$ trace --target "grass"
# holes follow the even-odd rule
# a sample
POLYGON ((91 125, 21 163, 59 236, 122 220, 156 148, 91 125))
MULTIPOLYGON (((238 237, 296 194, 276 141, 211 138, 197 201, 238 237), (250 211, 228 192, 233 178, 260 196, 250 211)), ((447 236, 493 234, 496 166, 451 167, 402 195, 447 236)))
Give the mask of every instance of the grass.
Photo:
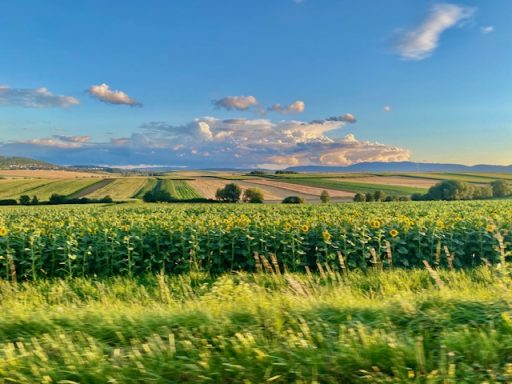
POLYGON ((428 189, 413 187, 388 185, 365 183, 360 183, 347 181, 328 179, 316 178, 308 178, 304 179, 294 178, 287 178, 286 182, 314 187, 354 192, 366 193, 367 192, 374 192, 378 190, 382 191, 390 195, 411 195, 414 193, 425 193, 428 189))
POLYGON ((102 198, 106 196, 110 196, 115 200, 125 200, 133 198, 138 195, 139 191, 144 188, 146 184, 148 179, 143 177, 137 178, 130 178, 126 177, 124 178, 115 179, 115 180, 104 187, 97 190, 86 196, 89 198, 102 198))
POLYGON ((511 363, 512 328, 510 279, 498 270, 483 267, 467 271, 438 271, 443 286, 438 286, 425 270, 331 274, 326 271, 320 275, 263 273, 223 275, 215 278, 201 272, 178 276, 149 275, 139 278, 43 280, 27 283, 0 282, 0 339, 0 378, 5 382, 28 383, 146 383, 452 383, 509 382, 512 378, 511 363))

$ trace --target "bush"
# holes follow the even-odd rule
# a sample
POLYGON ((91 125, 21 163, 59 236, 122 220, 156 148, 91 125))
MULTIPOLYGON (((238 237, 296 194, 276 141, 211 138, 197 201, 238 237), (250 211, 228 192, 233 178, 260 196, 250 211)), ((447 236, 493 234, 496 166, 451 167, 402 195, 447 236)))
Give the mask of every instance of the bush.
POLYGON ((244 191, 243 197, 243 201, 245 202, 252 203, 263 203, 264 201, 264 195, 262 191, 260 189, 256 188, 249 188, 244 191))
POLYGON ((384 201, 386 198, 386 196, 384 192, 380 190, 378 190, 373 193, 374 201, 384 201))
POLYGON ((365 195, 365 201, 370 202, 376 201, 375 200, 375 198, 373 193, 369 192, 368 191, 365 195))
POLYGON ((150 191, 146 192, 143 197, 143 201, 148 202, 171 202, 176 201, 176 199, 172 197, 170 193, 168 191, 159 189, 158 190, 150 191))
POLYGON ((18 205, 18 204, 17 200, 13 199, 2 199, 4 200, 0 200, 0 205, 4 206, 13 205, 18 205))
POLYGON ((361 193, 356 193, 356 194, 353 199, 354 202, 366 202, 366 195, 361 193))
POLYGON ((282 200, 283 205, 284 204, 302 204, 304 203, 304 199, 298 196, 289 196, 282 200))
POLYGON ((225 185, 225 187, 221 189, 218 189, 216 193, 216 199, 224 202, 235 203, 239 201, 240 201, 240 197, 242 193, 241 189, 238 185, 234 183, 230 183, 230 184, 225 185))
POLYGON ((31 205, 37 205, 39 204, 39 200, 37 196, 33 196, 32 200, 31 201, 31 205))
POLYGON ((492 196, 498 198, 506 197, 511 195, 512 194, 512 190, 508 184, 503 180, 496 180, 491 183, 492 192, 492 196))
POLYGON ((19 200, 19 204, 22 205, 30 205, 31 203, 31 201, 30 196, 26 195, 22 195, 19 200))
POLYGON ((49 203, 53 205, 63 204, 67 202, 66 201, 67 199, 65 195, 60 195, 55 193, 53 194, 52 194, 49 200, 49 203))
POLYGON ((320 195, 320 199, 322 202, 323 203, 328 203, 331 199, 329 194, 328 191, 324 190, 323 190, 320 195))

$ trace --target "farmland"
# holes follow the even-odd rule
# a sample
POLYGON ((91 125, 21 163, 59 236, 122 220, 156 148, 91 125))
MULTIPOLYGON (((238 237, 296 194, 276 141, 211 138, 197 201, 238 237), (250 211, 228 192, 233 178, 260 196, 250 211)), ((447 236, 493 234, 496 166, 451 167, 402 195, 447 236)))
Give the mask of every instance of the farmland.
POLYGON ((143 204, 37 207, 6 207, 0 209, 0 337, 0 378, 9 382, 120 382, 191 383, 213 382, 338 383, 421 383, 492 382, 497 376, 511 381, 512 301, 508 260, 512 247, 512 201, 416 202, 287 206, 265 205, 149 205, 143 204))

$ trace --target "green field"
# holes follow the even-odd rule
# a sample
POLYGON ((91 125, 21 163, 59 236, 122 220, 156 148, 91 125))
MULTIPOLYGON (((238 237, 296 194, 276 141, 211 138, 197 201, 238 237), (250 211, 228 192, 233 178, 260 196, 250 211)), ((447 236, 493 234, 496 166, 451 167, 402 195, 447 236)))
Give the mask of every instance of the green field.
MULTIPOLYGON (((0 217, 0 383, 444 383, 504 383, 512 381, 512 200, 487 201, 315 204, 297 206, 236 204, 133 204, 72 206, 1 207, 0 217)), ((159 180, 161 186, 178 188, 183 181, 159 180)))
POLYGON ((94 199, 102 198, 106 196, 110 196, 113 200, 127 200, 135 197, 145 186, 148 180, 147 178, 139 177, 125 177, 116 179, 104 187, 97 190, 87 195, 86 197, 94 199))
POLYGON ((155 189, 168 191, 172 197, 179 200, 184 200, 189 199, 198 198, 202 197, 184 180, 170 179, 159 179, 157 185, 156 183, 155 189))
POLYGON ((22 195, 31 191, 37 188, 45 185, 50 182, 47 180, 33 179, 29 179, 15 180, 8 179, 4 180, 0 180, 0 199, 18 199, 22 195))
POLYGON ((369 192, 382 191, 389 195, 411 195, 415 193, 425 193, 428 189, 421 188, 402 186, 386 185, 382 184, 360 183, 356 182, 330 179, 314 178, 286 178, 286 182, 296 184, 314 187, 338 190, 353 192, 358 193, 356 192, 364 193, 369 192))
POLYGON ((483 267, 465 272, 440 272, 433 278, 426 270, 357 273, 316 275, 263 273, 255 274, 231 274, 217 277, 196 273, 174 277, 148 275, 141 279, 79 279, 46 281, 18 284, 0 281, 0 336, 0 380, 7 383, 331 383, 503 383, 512 381, 510 358, 512 339, 512 316, 510 280, 497 270, 483 267))

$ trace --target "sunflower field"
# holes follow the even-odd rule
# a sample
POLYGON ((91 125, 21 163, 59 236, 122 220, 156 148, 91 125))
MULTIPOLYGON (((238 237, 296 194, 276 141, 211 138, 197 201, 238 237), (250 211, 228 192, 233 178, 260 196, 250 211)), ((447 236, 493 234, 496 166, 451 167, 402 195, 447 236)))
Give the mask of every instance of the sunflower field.
POLYGON ((113 206, 41 207, 8 207, 0 209, 0 278, 30 280, 46 277, 131 276, 153 273, 179 274, 200 271, 216 274, 240 270, 252 272, 261 268, 261 259, 276 260, 280 266, 291 272, 303 272, 308 268, 313 271, 323 267, 335 269, 402 268, 423 267, 425 260, 433 267, 461 268, 497 264, 510 254, 512 238, 512 201, 480 201, 476 202, 433 202, 374 204, 337 204, 296 206, 204 205, 151 205, 133 204, 113 206))

